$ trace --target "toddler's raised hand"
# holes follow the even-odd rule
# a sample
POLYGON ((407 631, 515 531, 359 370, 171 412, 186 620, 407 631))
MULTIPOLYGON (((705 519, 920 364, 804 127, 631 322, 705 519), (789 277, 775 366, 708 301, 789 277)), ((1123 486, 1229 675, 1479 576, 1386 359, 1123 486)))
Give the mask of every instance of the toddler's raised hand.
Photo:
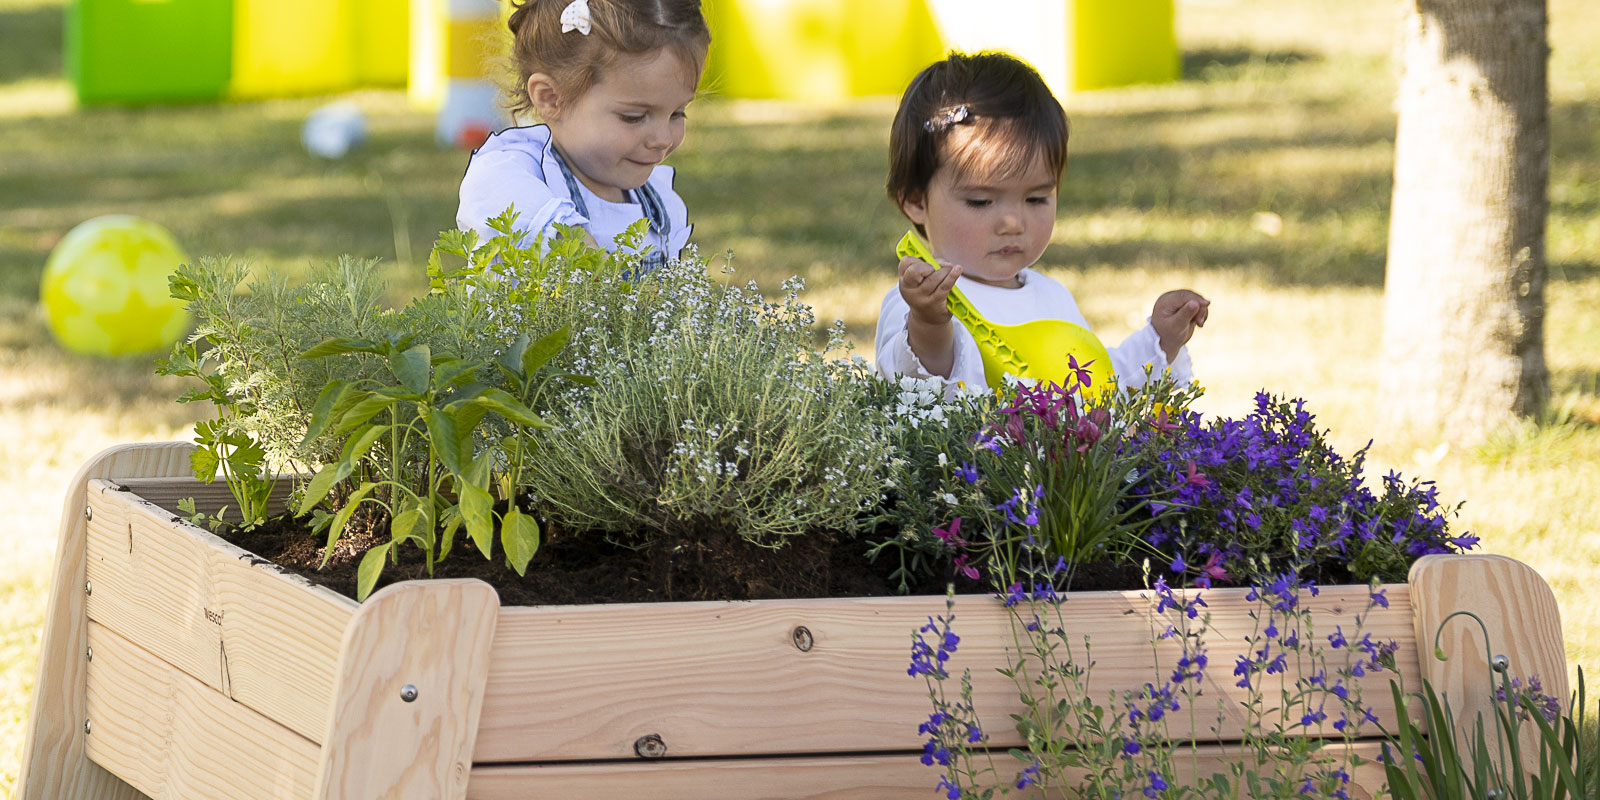
POLYGON ((1151 313, 1151 323, 1160 338, 1160 344, 1169 362, 1177 356, 1178 352, 1191 338, 1196 327, 1203 327, 1208 318, 1210 301, 1192 290, 1183 289, 1166 292, 1156 300, 1151 313))
POLYGON ((952 315, 947 306, 947 298, 961 272, 960 266, 949 264, 940 269, 908 255, 899 262, 899 292, 910 308, 907 323, 908 342, 913 352, 930 374, 948 377, 954 361, 953 328, 950 322, 952 315))
POLYGON ((949 320, 952 315, 947 306, 947 298, 961 272, 959 265, 946 265, 939 269, 912 256, 903 257, 898 265, 899 275, 899 289, 902 297, 910 307, 912 316, 924 324, 941 324, 949 320))

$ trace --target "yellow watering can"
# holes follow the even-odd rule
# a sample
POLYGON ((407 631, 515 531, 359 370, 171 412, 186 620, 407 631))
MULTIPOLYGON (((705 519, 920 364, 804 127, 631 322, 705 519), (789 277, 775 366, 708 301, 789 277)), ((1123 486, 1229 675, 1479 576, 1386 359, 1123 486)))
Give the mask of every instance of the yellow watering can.
MULTIPOLYGON (((1065 320, 1041 319, 1017 325, 998 325, 984 318, 959 288, 953 285, 946 301, 949 311, 972 333, 981 353, 986 381, 991 388, 1003 386, 1003 375, 1008 374, 1065 385, 1070 371, 1068 356, 1074 357, 1080 367, 1086 367, 1090 377, 1090 386, 1082 391, 1085 398, 1098 398, 1106 391, 1114 374, 1108 352, 1098 338, 1084 327, 1065 320)), ((940 264, 915 231, 908 231, 895 250, 899 257, 911 256, 941 269, 940 264)))

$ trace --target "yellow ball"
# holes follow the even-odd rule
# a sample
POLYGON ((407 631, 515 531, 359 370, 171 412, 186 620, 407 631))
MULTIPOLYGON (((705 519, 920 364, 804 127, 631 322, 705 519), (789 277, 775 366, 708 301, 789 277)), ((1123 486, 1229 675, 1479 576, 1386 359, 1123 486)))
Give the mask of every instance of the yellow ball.
POLYGON ((51 253, 43 271, 41 297, 52 333, 65 348, 82 354, 114 356, 163 350, 181 337, 190 325, 184 302, 169 296, 168 276, 188 258, 168 231, 154 223, 131 216, 109 215, 90 219, 71 230, 51 253))

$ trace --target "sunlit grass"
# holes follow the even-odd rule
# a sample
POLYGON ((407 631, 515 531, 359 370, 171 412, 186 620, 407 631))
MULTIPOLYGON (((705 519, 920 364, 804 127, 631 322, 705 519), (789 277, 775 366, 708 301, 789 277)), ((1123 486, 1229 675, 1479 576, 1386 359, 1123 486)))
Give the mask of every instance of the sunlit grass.
MULTIPOLYGON (((1305 398, 1345 453, 1376 437, 1369 472, 1393 469, 1437 481, 1446 500, 1467 501, 1459 525, 1482 535, 1486 549, 1525 560, 1543 573, 1558 593, 1571 662, 1600 665, 1600 613, 1584 592, 1600 566, 1600 532, 1589 509, 1600 497, 1600 204, 1600 50, 1600 18, 1581 0, 1552 0, 1552 141, 1547 350, 1555 396, 1548 421, 1504 432, 1476 450, 1443 449, 1423 431, 1382 434, 1373 427, 1383 402, 1376 381, 1394 123, 1392 51, 1396 5, 1385 0, 1180 0, 1178 21, 1186 52, 1186 81, 1071 96, 1072 154, 1059 222, 1042 267, 1074 290, 1093 326, 1113 341, 1140 323, 1160 290, 1190 285, 1214 299, 1212 322, 1192 344, 1208 414, 1241 414, 1258 388, 1305 398)), ((320 162, 302 153, 297 138, 303 116, 329 98, 157 108, 76 108, 60 70, 60 0, 0 0, 0 454, 1 553, 0 568, 0 797, 13 784, 62 494, 73 471, 100 449, 120 442, 183 438, 194 411, 171 402, 181 387, 150 375, 148 360, 103 362, 63 353, 50 338, 36 304, 40 267, 66 230, 97 213, 136 213, 169 227, 193 256, 230 254, 266 269, 298 270, 344 253, 378 259, 398 301, 422 286, 420 262, 437 231, 452 224, 465 154, 433 146, 431 117, 411 111, 400 92, 356 92, 373 134, 367 147, 339 163, 320 162)), ((831 108, 709 99, 692 107, 689 143, 673 158, 700 244, 710 256, 732 249, 738 273, 772 288, 791 274, 804 274, 820 317, 843 319, 868 356, 879 302, 893 281, 892 242, 907 225, 882 193, 891 98, 866 99, 831 108)))

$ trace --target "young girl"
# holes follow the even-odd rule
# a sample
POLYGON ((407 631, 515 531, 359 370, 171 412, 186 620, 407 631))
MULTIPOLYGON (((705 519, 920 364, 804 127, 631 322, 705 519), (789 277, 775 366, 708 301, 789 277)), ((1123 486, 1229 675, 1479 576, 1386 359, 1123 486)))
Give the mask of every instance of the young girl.
MULTIPOLYGON (((943 269, 908 256, 899 263, 899 284, 884 297, 875 338, 878 367, 883 376, 942 377, 972 387, 987 386, 981 353, 971 333, 947 310, 946 299, 956 285, 987 320, 1005 326, 1041 319, 1059 319, 1088 327, 1071 293, 1059 283, 1032 269, 1051 239, 1060 182, 1067 160, 1068 123, 1064 110, 1033 68, 999 53, 954 54, 920 72, 903 97, 891 130, 888 193, 929 243, 943 269)), ((1191 363, 1184 345, 1207 318, 1209 301, 1190 290, 1175 290, 1156 299, 1148 324, 1108 351, 1120 386, 1142 386, 1145 364, 1153 364, 1156 375, 1169 366, 1177 381, 1191 380, 1191 363)))
POLYGON ((554 237, 557 223, 583 228, 593 244, 615 250, 614 237, 642 218, 650 222, 645 242, 651 249, 642 267, 647 270, 677 256, 691 233, 686 206, 673 189, 674 171, 661 162, 681 144, 685 134, 685 108, 694 97, 711 39, 697 0, 523 0, 509 18, 518 77, 512 112, 534 111, 545 124, 502 130, 473 153, 461 185, 457 227, 488 236, 487 221, 514 205, 519 229, 554 237))

